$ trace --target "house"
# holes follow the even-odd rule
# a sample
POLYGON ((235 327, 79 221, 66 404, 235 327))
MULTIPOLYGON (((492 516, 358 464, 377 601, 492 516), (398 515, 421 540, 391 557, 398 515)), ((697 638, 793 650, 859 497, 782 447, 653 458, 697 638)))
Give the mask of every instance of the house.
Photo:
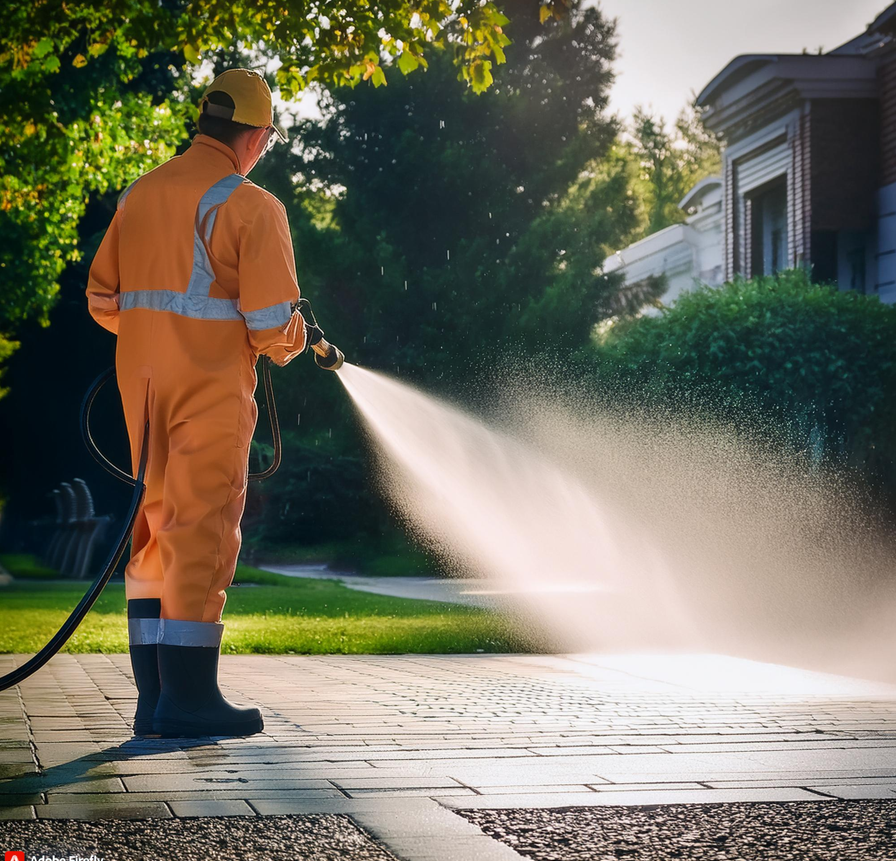
POLYGON ((695 278, 714 286, 723 283, 723 208, 722 181, 720 177, 709 177, 698 183, 678 205, 687 214, 685 222, 667 227, 652 234, 609 257, 604 264, 604 272, 619 271, 624 275, 626 284, 635 285, 644 282, 651 276, 665 274, 669 286, 662 297, 663 304, 670 304, 682 291, 692 289, 695 278))
POLYGON ((879 15, 862 34, 825 54, 755 54, 736 57, 710 81, 696 99, 706 126, 723 140, 722 176, 700 182, 679 205, 691 212, 684 224, 666 228, 608 258, 605 268, 622 272, 628 284, 665 271, 670 287, 662 301, 669 303, 696 278, 713 285, 739 274, 747 277, 799 266, 809 267, 814 280, 835 282, 842 288, 877 295, 885 302, 896 301, 896 2, 879 15))

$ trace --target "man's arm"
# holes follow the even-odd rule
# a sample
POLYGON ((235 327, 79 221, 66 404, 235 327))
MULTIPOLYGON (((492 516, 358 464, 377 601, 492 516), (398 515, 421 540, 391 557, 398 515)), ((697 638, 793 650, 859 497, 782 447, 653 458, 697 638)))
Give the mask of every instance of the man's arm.
POLYGON ((88 309, 95 320, 102 326, 115 334, 118 334, 119 312, 119 238, 120 209, 117 209, 96 254, 90 268, 87 289, 88 309))
POLYGON ((274 196, 266 195, 261 205, 254 210, 250 221, 244 225, 240 240, 239 271, 240 311, 246 321, 250 341, 256 352, 269 356, 276 364, 283 366, 305 349, 306 333, 304 319, 295 309, 300 293, 297 281, 292 243, 285 208, 274 196))

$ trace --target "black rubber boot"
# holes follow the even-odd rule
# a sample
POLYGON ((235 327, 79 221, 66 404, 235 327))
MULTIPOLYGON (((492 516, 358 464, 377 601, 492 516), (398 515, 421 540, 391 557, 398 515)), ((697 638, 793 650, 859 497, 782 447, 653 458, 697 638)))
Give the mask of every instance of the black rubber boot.
POLYGON ((217 682, 219 648, 162 644, 158 646, 161 683, 161 694, 153 719, 153 731, 163 737, 247 736, 264 730, 262 717, 258 708, 237 706, 227 701, 220 692, 217 682))
POLYGON ((138 697, 134 725, 134 735, 140 736, 153 734, 152 724, 153 716, 160 694, 160 682, 158 660, 158 645, 155 641, 158 636, 158 620, 160 616, 160 599, 132 599, 127 602, 127 609, 129 624, 129 648, 131 663, 138 692, 138 697), (148 624, 141 625, 139 621, 131 620, 149 620, 148 624))

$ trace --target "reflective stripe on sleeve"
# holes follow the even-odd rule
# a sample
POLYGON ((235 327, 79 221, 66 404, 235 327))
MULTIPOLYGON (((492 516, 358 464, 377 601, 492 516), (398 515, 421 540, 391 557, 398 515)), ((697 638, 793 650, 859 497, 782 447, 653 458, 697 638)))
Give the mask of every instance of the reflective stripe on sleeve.
POLYGON ((254 330, 263 330, 282 326, 289 322, 292 315, 292 303, 285 301, 254 311, 240 311, 249 329, 254 330))
POLYGON ((156 618, 128 618, 129 645, 149 645, 158 643, 160 634, 160 619, 156 618))
POLYGON ((196 647, 220 647, 224 626, 220 623, 208 623, 167 619, 160 619, 160 629, 159 644, 196 647))

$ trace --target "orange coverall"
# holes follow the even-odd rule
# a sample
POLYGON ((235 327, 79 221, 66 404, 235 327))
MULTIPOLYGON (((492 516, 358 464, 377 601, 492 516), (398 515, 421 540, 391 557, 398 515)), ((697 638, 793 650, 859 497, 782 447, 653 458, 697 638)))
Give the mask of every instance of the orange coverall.
POLYGON ((300 296, 285 208, 275 197, 240 175, 236 154, 224 144, 200 133, 187 151, 137 179, 124 193, 91 267, 87 292, 90 312, 99 324, 118 335, 116 358, 117 376, 129 433, 134 471, 139 460, 145 421, 149 420, 149 449, 145 500, 135 528, 130 561, 126 569, 126 598, 161 598, 161 618, 219 623, 241 544, 240 523, 245 504, 249 448, 257 417, 255 362, 261 353, 282 366, 305 348, 305 323, 293 306, 300 296))

